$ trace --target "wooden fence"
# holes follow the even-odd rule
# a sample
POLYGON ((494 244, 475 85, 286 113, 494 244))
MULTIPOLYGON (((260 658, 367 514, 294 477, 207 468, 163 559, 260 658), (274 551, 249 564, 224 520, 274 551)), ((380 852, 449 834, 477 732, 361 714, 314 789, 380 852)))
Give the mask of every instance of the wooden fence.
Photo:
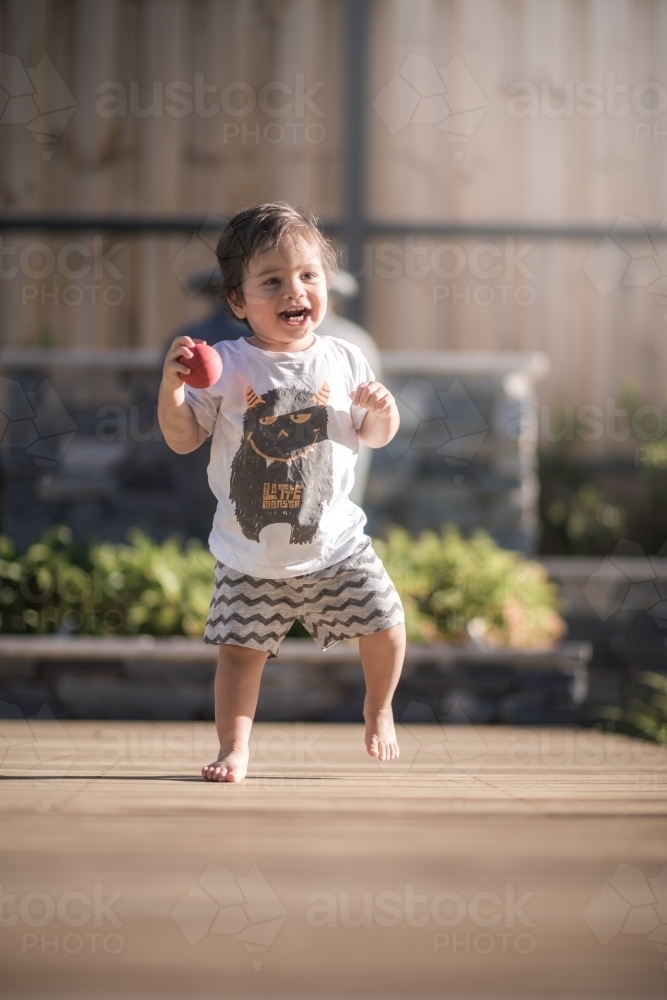
MULTIPOLYGON (((658 0, 376 0, 370 2, 366 86, 358 93, 366 123, 365 217, 389 228, 368 231, 364 251, 365 322, 383 348, 544 350, 552 359, 552 375, 539 389, 545 404, 604 404, 632 379, 649 402, 664 405, 667 364, 667 240, 452 234, 408 230, 448 222, 610 226, 658 225, 667 214, 667 4, 658 0)), ((4 212, 226 216, 253 201, 281 198, 303 204, 334 223, 344 215, 345 101, 345 3, 341 0, 6 0, 0 4, 3 62, 0 129, 1 199, 4 212)), ((194 233, 170 237, 4 231, 0 287, 1 342, 4 346, 155 347, 205 307, 184 288, 184 275, 213 263, 209 236, 194 233)))

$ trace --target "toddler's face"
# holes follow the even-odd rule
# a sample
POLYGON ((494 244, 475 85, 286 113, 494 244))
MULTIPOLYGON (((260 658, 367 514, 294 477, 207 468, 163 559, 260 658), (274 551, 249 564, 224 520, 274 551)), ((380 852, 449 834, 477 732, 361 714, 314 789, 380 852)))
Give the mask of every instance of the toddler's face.
POLYGON ((327 303, 326 279, 317 246, 303 238, 285 239, 277 249, 254 257, 249 262, 243 284, 243 302, 232 300, 230 304, 237 317, 247 319, 258 341, 278 349, 288 350, 289 346, 311 334, 325 317, 327 303))

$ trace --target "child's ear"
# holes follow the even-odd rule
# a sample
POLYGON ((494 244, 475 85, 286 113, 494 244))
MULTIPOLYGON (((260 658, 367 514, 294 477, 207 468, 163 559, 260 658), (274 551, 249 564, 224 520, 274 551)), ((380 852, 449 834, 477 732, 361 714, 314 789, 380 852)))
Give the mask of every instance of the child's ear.
POLYGON ((227 297, 228 304, 236 317, 241 320, 245 318, 246 314, 245 307, 236 289, 233 289, 227 297))

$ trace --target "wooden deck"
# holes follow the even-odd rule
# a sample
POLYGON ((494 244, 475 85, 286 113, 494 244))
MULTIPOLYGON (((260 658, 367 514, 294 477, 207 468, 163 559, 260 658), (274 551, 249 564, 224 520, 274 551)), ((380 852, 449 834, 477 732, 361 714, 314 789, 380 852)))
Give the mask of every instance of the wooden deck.
POLYGON ((198 778, 199 767, 215 755, 214 729, 210 724, 56 722, 14 720, 0 723, 2 900, 0 940, 1 996, 38 998, 183 997, 659 997, 667 990, 667 867, 667 778, 667 750, 620 737, 586 732, 474 727, 401 727, 402 758, 384 766, 364 756, 361 727, 352 725, 258 724, 250 776, 242 785, 209 785, 198 778))

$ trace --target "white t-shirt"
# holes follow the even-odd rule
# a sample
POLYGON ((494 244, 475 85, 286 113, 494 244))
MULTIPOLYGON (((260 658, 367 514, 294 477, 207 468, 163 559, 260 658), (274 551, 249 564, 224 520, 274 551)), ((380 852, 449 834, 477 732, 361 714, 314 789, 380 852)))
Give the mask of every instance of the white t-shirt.
POLYGON ((185 388, 185 398, 208 435, 213 434, 207 478, 218 503, 209 542, 210 550, 222 563, 242 573, 261 578, 279 579, 315 572, 348 557, 364 538, 365 513, 349 499, 359 445, 357 434, 367 411, 351 404, 350 395, 360 383, 374 379, 372 371, 358 348, 338 338, 315 336, 315 343, 304 352, 274 353, 257 348, 243 339, 215 344, 224 365, 219 382, 207 389, 185 388))

